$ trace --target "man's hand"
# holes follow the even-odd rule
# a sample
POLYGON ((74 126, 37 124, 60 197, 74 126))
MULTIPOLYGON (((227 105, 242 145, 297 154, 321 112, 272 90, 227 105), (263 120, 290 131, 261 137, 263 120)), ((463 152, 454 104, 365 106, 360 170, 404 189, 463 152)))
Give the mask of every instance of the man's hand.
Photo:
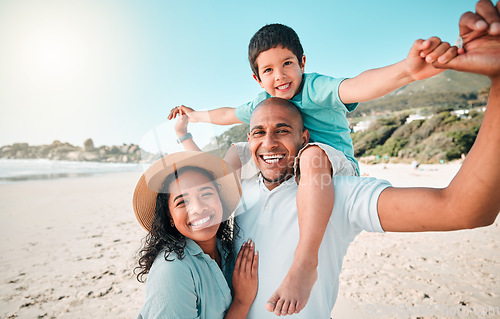
POLYGON ((476 13, 468 12, 462 15, 459 24, 460 32, 463 42, 463 49, 458 50, 459 55, 447 63, 436 63, 437 67, 453 69, 459 71, 469 72, 489 76, 492 80, 496 79, 500 81, 500 1, 495 6, 488 0, 480 0, 476 6, 476 13))
POLYGON ((496 220, 500 209, 500 198, 498 194, 500 187, 500 167, 497 162, 500 157, 500 90, 500 23, 499 3, 495 6, 488 0, 480 0, 476 7, 476 13, 468 12, 462 15, 459 24, 461 36, 465 47, 459 51, 459 55, 446 63, 433 62, 435 66, 489 76, 491 80, 491 88, 486 111, 476 139, 461 168, 448 187, 442 189, 420 188, 388 188, 381 193, 378 203, 378 212, 382 228, 386 231, 441 231, 480 227, 490 225, 496 220))
POLYGON ((177 117, 177 115, 187 115, 188 121, 193 123, 197 122, 197 121, 193 115, 195 114, 192 114, 197 112, 193 109, 189 107, 182 105, 173 108, 167 118, 169 120, 173 119, 177 117))
POLYGON ((409 75, 415 80, 420 80, 428 78, 443 72, 443 69, 436 68, 433 64, 434 62, 439 61, 443 64, 447 63, 455 57, 457 56, 457 46, 451 46, 448 42, 443 42, 437 37, 432 37, 425 40, 420 39, 415 41, 405 61, 407 65, 409 75))

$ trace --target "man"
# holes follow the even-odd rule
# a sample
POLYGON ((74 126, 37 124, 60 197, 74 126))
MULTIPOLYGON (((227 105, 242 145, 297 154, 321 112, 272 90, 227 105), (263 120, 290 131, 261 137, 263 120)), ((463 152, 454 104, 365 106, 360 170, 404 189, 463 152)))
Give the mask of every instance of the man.
MULTIPOLYGON (((499 4, 495 7, 490 1, 480 0, 476 8, 477 13, 465 13, 460 20, 460 33, 465 47, 459 50, 460 55, 445 65, 435 62, 435 66, 486 75, 492 80, 490 98, 481 129, 474 145, 458 173, 447 188, 441 189, 419 188, 394 188, 384 181, 374 179, 345 176, 332 177, 335 188, 335 206, 320 248, 317 280, 307 305, 295 318, 328 318, 335 302, 338 290, 338 280, 343 258, 351 241, 363 230, 376 232, 391 231, 409 232, 426 231, 448 231, 486 226, 494 222, 500 208, 500 165, 496 162, 500 155, 500 25, 499 4)), ((236 212, 238 225, 242 228, 241 240, 251 237, 259 251, 259 291, 247 318, 262 318, 273 317, 266 307, 277 315, 293 314, 301 307, 295 303, 275 298, 267 299, 280 284, 293 261, 293 253, 299 238, 299 231, 295 198, 297 186, 293 168, 295 159, 308 141, 308 131, 304 130, 299 112, 285 100, 271 99, 265 101, 255 110, 251 120, 248 146, 238 144, 227 152, 226 158, 235 168, 244 170, 250 155, 260 172, 242 181, 243 194, 241 203, 236 212)), ((322 183, 330 183, 332 179, 321 175, 318 181, 322 183)))

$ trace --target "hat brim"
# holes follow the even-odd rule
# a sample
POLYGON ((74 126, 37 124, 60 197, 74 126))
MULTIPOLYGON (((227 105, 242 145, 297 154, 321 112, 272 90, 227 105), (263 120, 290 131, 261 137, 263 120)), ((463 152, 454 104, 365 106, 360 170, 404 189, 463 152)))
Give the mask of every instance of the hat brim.
POLYGON ((153 163, 144 173, 140 178, 136 186, 133 197, 133 206, 136 217, 140 225, 149 232, 151 228, 154 218, 156 205, 156 198, 167 176, 173 173, 183 167, 189 166, 200 167, 210 172, 214 175, 215 181, 220 187, 219 194, 222 200, 226 205, 227 209, 231 212, 235 210, 239 202, 241 195, 241 185, 235 172, 229 164, 222 159, 209 153, 194 151, 185 151, 167 155, 153 163))

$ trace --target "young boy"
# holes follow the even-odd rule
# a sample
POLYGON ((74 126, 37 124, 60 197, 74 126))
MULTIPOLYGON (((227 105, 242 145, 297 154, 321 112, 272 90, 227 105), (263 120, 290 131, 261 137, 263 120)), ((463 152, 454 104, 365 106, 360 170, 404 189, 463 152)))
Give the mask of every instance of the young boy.
MULTIPOLYGON (((180 106, 171 110, 168 119, 174 118, 179 114, 186 114, 190 122, 207 122, 222 125, 238 124, 242 122, 249 123, 251 112, 262 101, 272 96, 287 99, 296 104, 303 114, 304 126, 310 132, 310 141, 327 144, 336 149, 337 158, 333 160, 337 167, 331 167, 330 162, 322 149, 311 143, 301 151, 299 164, 300 176, 297 197, 300 237, 294 256, 293 264, 281 285, 267 303, 266 308, 278 314, 286 315, 292 303, 296 314, 306 305, 311 290, 317 278, 318 251, 334 205, 334 191, 331 175, 359 175, 358 164, 354 156, 349 126, 345 116, 347 111, 353 111, 359 103, 377 98, 414 81, 434 76, 442 71, 432 67, 432 62, 446 63, 456 56, 456 48, 442 42, 437 38, 416 41, 405 60, 383 68, 366 71, 353 78, 334 78, 318 74, 310 74, 304 73, 306 59, 299 38, 293 29, 280 24, 271 24, 263 27, 251 38, 249 46, 249 60, 255 79, 264 90, 255 100, 236 108, 220 108, 207 111, 197 111, 185 106, 180 106)), ((269 165, 280 165, 282 154, 273 154, 271 146, 268 154, 261 159, 269 165)))

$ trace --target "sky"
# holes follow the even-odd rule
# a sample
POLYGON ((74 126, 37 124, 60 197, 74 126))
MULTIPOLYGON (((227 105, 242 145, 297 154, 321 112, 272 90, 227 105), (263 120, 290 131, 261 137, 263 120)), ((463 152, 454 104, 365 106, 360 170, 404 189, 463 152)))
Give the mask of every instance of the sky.
MULTIPOLYGON (((474 10, 475 0, 367 1, 219 1, 185 0, 181 1, 77 0, 0 0, 0 146, 24 141, 32 145, 49 144, 56 140, 81 146, 86 138, 92 138, 96 146, 130 144, 148 145, 160 141, 174 142, 173 121, 167 121, 166 117, 172 107, 183 104, 201 110, 226 106, 235 107, 252 99, 262 90, 252 76, 247 57, 248 40, 263 25, 278 22, 292 27, 300 37, 306 57, 306 72, 316 72, 336 77, 353 77, 365 70, 385 66, 404 59, 415 39, 437 36, 453 44, 458 34, 458 22, 462 13, 474 10)), ((201 144, 228 128, 212 125, 195 123, 189 128, 201 144)))

